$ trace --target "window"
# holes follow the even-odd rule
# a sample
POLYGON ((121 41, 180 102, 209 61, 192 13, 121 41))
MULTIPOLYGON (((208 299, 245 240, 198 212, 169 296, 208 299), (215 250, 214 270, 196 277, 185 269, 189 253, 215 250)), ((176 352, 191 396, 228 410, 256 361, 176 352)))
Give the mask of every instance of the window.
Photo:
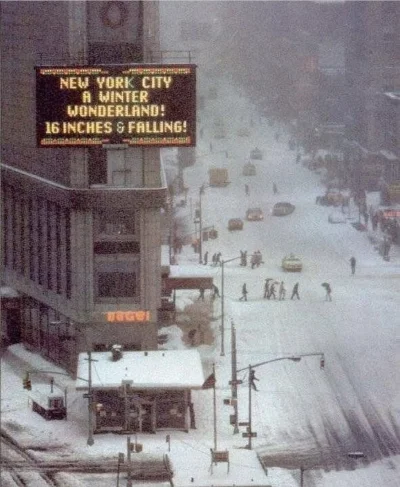
POLYGON ((136 295, 136 275, 133 273, 111 272, 110 273, 100 272, 98 276, 98 297, 132 297, 136 295))
POLYGON ((104 213, 99 214, 97 220, 97 228, 96 234, 100 236, 135 235, 135 219, 134 214, 129 214, 121 212, 115 212, 110 214, 104 213))

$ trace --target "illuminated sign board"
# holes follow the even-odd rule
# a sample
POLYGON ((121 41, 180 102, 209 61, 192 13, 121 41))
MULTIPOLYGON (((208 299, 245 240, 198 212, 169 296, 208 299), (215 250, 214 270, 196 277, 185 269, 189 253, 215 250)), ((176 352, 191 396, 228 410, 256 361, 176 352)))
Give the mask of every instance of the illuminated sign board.
POLYGON ((114 65, 55 67, 44 66, 36 67, 36 131, 38 147, 81 147, 100 146, 104 144, 125 144, 129 146, 194 146, 196 141, 196 66, 184 64, 180 65, 114 65))
POLYGON ((146 322, 150 321, 150 311, 144 311, 140 310, 138 311, 114 311, 106 312, 106 321, 109 322, 146 322))
POLYGON ((390 210, 384 210, 383 212, 383 216, 386 218, 400 218, 400 209, 392 209, 390 210))

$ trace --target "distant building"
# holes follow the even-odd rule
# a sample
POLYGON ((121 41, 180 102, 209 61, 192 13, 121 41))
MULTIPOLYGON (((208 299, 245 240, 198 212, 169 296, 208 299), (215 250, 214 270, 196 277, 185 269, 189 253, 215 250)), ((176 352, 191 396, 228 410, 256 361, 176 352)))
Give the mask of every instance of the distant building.
POLYGON ((131 148, 122 150, 101 148, 36 148, 35 131, 35 65, 52 65, 118 64, 144 62, 159 62, 159 28, 158 1, 93 2, 79 1, 39 1, 35 2, 1 2, 1 108, 2 242, 1 273, 2 283, 18 291, 21 297, 17 317, 14 308, 2 313, 3 331, 14 341, 21 341, 33 350, 75 373, 77 353, 88 350, 105 350, 113 343, 121 343, 125 350, 153 350, 157 348, 157 331, 158 309, 161 304, 161 251, 160 220, 167 193, 158 148, 131 148))
POLYGON ((346 128, 347 148, 345 160, 348 164, 348 170, 354 189, 379 189, 383 176, 388 184, 399 177, 400 152, 399 141, 399 106, 395 99, 387 94, 400 91, 400 3, 391 1, 379 2, 346 2, 347 37, 346 42, 346 73, 347 109, 346 128))

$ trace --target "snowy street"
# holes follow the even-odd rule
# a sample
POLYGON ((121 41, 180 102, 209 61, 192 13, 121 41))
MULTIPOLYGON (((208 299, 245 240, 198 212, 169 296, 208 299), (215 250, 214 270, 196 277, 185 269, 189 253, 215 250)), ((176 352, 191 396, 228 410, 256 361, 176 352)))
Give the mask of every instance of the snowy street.
MULTIPOLYGON (((224 280, 225 310, 225 356, 220 355, 220 298, 214 302, 212 325, 216 343, 199 346, 207 374, 215 361, 217 385, 217 449, 230 451, 232 462, 230 474, 224 464, 218 464, 211 475, 209 450, 214 446, 212 389, 193 392, 196 428, 188 433, 171 431, 171 451, 165 440, 165 434, 141 435, 139 439, 146 453, 169 454, 174 470, 174 485, 185 487, 189 485, 270 485, 274 487, 293 487, 300 485, 300 467, 304 468, 304 485, 314 487, 398 487, 400 463, 399 415, 400 411, 400 338, 398 313, 400 264, 399 248, 393 248, 390 262, 384 262, 364 233, 356 231, 350 223, 332 224, 327 221, 332 208, 315 205, 315 197, 325 192, 318 175, 295 162, 295 153, 287 148, 288 136, 282 126, 280 141, 274 139, 276 127, 272 127, 231 90, 227 89, 223 98, 209 103, 201 117, 205 135, 198 143, 196 164, 184 171, 185 183, 189 188, 188 199, 195 208, 201 183, 208 183, 208 167, 227 167, 231 183, 223 188, 206 187, 202 200, 203 226, 215 226, 219 238, 203 242, 203 252, 221 252, 223 260, 238 258, 242 250, 262 252, 263 264, 254 268, 240 266, 240 258, 226 264, 224 280), (245 427, 235 436, 229 420, 234 408, 223 404, 223 399, 231 398, 231 350, 230 331, 231 319, 236 327, 238 369, 282 357, 307 355, 297 362, 284 360, 255 368, 258 391, 252 391, 253 452, 246 449, 247 439, 242 437, 245 427), (267 277, 286 284, 286 300, 263 300, 263 285, 267 277), (265 157, 260 161, 255 161, 257 176, 241 176, 243 165, 254 147, 261 148, 265 157), (281 268, 281 259, 291 251, 301 258, 304 269, 299 273, 286 273, 281 268), (211 121, 218 115, 227 121, 227 139, 213 139, 211 121), (272 206, 279 201, 289 201, 296 206, 293 213, 284 217, 271 216, 272 206), (264 214, 264 221, 249 222, 245 220, 246 209, 260 206, 264 214), (243 231, 228 232, 227 223, 229 218, 243 218, 243 231), (237 137, 237 128, 253 119, 250 137, 237 137), (332 285, 332 302, 326 302, 323 281, 332 285), (300 300, 289 300, 295 282, 299 284, 300 300), (353 255, 357 260, 356 274, 351 276, 349 259, 353 255), (239 301, 243 283, 247 284, 248 302, 239 301), (362 452, 366 458, 350 459, 348 452, 362 452), (266 476, 255 456, 256 452, 269 472, 266 476), (318 352, 325 355, 325 368, 320 368, 318 352), (280 193, 274 195, 271 188, 274 181, 280 193), (245 196, 244 186, 247 182, 251 195, 245 196)), ((47 421, 31 411, 21 380, 29 365, 46 370, 47 365, 37 356, 18 347, 2 356, 2 426, 37 457, 46 459, 115 458, 126 449, 126 435, 96 434, 94 446, 87 447, 87 402, 73 388, 74 382, 57 375, 56 382, 60 387, 68 386, 68 421, 47 421)), ((58 484, 67 487, 105 486, 115 482, 115 475, 105 476, 59 473, 57 477, 58 484)), ((221 267, 201 265, 191 246, 187 245, 178 256, 178 263, 208 270, 221 292, 221 267)), ((239 423, 248 421, 247 371, 237 374, 243 382, 238 391, 239 423)), ((177 292, 177 305, 182 309, 186 304, 197 302, 198 291, 177 292)), ((194 231, 187 208, 180 209, 188 224, 188 232, 194 231)), ((208 291, 204 306, 210 306, 208 291)), ((182 341, 171 346, 186 347, 182 341)))

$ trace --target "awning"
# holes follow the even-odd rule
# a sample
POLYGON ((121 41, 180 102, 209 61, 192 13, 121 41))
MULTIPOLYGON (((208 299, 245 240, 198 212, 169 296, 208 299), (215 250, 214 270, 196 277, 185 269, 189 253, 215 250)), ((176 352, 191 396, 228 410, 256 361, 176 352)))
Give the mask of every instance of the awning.
POLYGON ((213 285, 213 277, 167 277, 164 281, 164 289, 168 294, 172 291, 177 290, 208 289, 212 289, 213 285))

